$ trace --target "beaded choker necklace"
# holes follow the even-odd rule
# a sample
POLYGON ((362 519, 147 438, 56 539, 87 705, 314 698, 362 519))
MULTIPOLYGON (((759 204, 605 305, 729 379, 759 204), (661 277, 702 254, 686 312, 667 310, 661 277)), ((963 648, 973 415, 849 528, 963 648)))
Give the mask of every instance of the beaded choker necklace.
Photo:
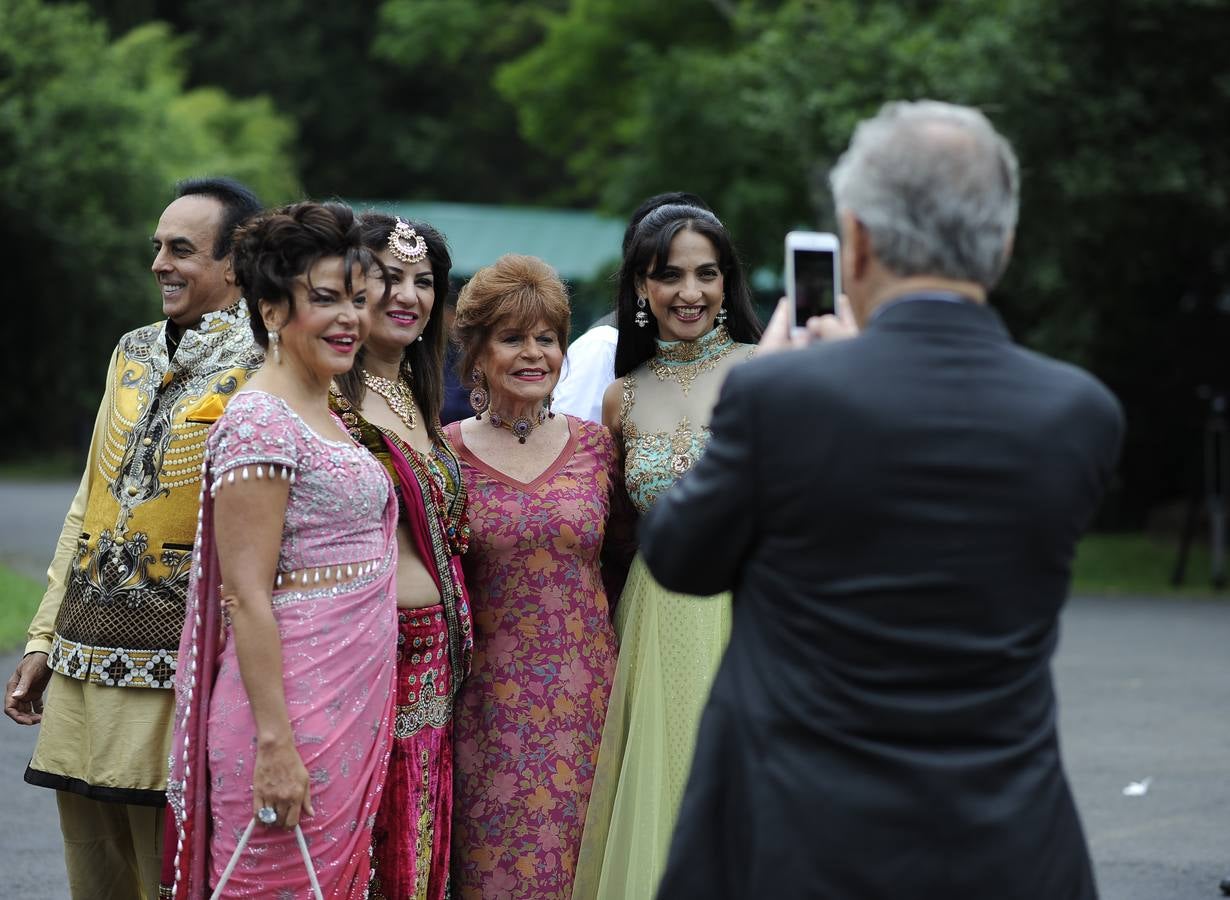
POLYGON ((411 430, 416 428, 415 404, 412 392, 404 379, 399 377, 395 382, 363 370, 362 377, 366 387, 384 399, 393 413, 411 430))
POLYGON ((549 413, 545 408, 539 411, 536 422, 527 416, 521 416, 511 421, 506 420, 493 410, 489 414, 488 418, 492 427, 509 429, 518 439, 519 443, 525 444, 529 434, 538 427, 548 418, 554 418, 554 413, 549 413))
POLYGON ((724 358, 737 348, 725 325, 719 325, 708 333, 693 341, 670 341, 656 340, 656 353, 646 363, 660 381, 673 380, 679 384, 682 392, 686 396, 694 380, 700 375, 712 370, 724 358))

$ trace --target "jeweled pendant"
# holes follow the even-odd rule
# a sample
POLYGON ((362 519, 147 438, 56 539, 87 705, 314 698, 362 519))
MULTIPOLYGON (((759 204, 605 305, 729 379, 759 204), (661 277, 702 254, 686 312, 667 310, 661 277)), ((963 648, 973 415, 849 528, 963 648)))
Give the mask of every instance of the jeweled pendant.
POLYGON ((521 444, 525 443, 528 436, 534 426, 529 418, 523 416, 515 419, 511 424, 510 429, 517 438, 521 444))

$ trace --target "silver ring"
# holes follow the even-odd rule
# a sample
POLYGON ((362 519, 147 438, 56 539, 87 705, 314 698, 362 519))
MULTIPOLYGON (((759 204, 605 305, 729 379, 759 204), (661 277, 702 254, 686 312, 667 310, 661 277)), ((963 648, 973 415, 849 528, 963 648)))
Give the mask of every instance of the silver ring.
POLYGON ((258 809, 257 817, 262 824, 267 825, 273 825, 277 820, 277 812, 273 807, 265 806, 258 809))

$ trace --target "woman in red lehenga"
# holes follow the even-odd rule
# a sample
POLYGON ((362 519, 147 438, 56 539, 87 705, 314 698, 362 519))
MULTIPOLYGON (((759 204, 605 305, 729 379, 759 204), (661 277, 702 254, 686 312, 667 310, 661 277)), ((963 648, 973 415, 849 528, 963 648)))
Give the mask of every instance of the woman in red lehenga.
POLYGON ((383 463, 397 488, 399 513, 397 586, 398 630, 394 739, 389 771, 373 833, 371 900, 444 900, 449 880, 453 783, 452 703, 459 683, 468 671, 472 644, 471 616, 458 559, 469 537, 465 517, 466 497, 457 457, 440 428, 440 409, 443 401, 444 311, 451 260, 443 236, 424 223, 408 223, 377 212, 360 216, 364 242, 384 266, 373 270, 368 295, 389 294, 373 311, 371 331, 352 371, 336 378, 331 402, 354 438, 383 463))
POLYGON ((365 449, 355 444, 327 407, 331 378, 349 370, 369 326, 365 276, 372 263, 350 209, 339 204, 299 203, 264 215, 238 232, 235 247, 236 277, 251 303, 253 335, 267 350, 266 362, 229 404, 208 438, 203 470, 201 516, 176 680, 177 702, 168 791, 170 814, 164 892, 181 900, 198 900, 218 886, 223 897, 308 898, 314 891, 295 828, 300 825, 308 857, 324 898, 360 900, 368 894, 372 824, 386 777, 392 733, 396 582, 396 506, 387 474, 365 449))

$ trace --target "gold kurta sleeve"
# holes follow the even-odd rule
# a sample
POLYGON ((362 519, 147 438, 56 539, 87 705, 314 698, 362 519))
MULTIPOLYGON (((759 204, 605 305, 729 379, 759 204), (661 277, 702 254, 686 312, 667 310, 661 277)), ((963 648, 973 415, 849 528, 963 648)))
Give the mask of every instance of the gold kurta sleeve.
POLYGON ((28 629, 25 653, 38 652, 49 653, 52 646, 56 620, 65 594, 69 569, 78 547, 78 541, 81 534, 92 480, 96 475, 95 453, 98 449, 112 399, 113 374, 117 364, 119 351, 118 347, 113 352, 108 366, 104 394, 98 411, 84 470, 80 484, 70 506, 56 545, 55 553, 47 571, 47 588, 28 629))

